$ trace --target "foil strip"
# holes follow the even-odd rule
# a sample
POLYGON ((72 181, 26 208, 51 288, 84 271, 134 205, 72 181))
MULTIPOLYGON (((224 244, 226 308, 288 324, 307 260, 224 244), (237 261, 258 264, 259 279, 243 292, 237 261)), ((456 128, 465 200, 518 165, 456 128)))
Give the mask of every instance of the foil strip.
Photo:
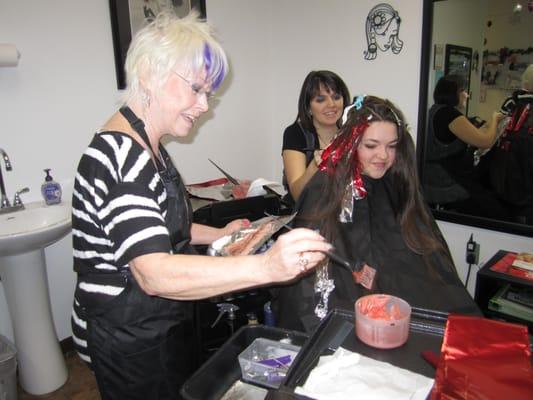
POLYGON ((329 262, 316 269, 316 275, 314 289, 315 293, 319 293, 319 299, 314 311, 316 316, 320 319, 323 319, 327 315, 328 311, 329 295, 333 291, 335 287, 333 279, 329 279, 329 271, 328 273, 329 262))
POLYGON ((353 182, 354 181, 350 181, 347 186, 345 192, 344 196, 341 203, 341 208, 339 216, 339 222, 345 223, 352 222, 352 218, 354 205, 354 191, 355 193, 353 182))

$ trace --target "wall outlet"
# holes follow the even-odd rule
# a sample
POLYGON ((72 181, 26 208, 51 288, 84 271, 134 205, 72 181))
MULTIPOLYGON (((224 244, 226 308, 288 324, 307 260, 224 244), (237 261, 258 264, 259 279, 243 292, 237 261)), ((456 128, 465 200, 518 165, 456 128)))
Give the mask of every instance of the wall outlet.
POLYGON ((466 262, 471 265, 473 264, 476 265, 479 263, 479 253, 480 247, 479 243, 475 242, 473 238, 473 234, 471 234, 470 238, 467 243, 466 250, 466 262))

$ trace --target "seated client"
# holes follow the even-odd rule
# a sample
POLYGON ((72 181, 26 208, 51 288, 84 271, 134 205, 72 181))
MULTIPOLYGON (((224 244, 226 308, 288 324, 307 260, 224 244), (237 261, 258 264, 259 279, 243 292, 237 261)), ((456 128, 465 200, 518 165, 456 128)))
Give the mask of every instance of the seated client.
POLYGON ((522 84, 521 89, 514 91, 510 97, 505 100, 501 108, 502 112, 508 116, 503 127, 503 132, 497 143, 486 157, 488 166, 490 185, 510 211, 513 222, 533 225, 533 63, 526 68, 522 76, 522 84))
POLYGON ((335 308, 353 309, 355 299, 371 293, 384 293, 401 297, 414 306, 438 310, 479 314, 478 308, 460 281, 446 244, 421 195, 417 176, 414 144, 408 130, 402 113, 390 101, 371 96, 358 96, 354 104, 345 110, 346 121, 331 145, 324 150, 318 171, 307 185, 296 205, 299 212, 294 224, 319 230, 334 246, 335 252, 355 265, 365 263, 377 270, 374 287, 369 290, 355 283, 350 272, 330 259, 319 266, 317 270, 290 284, 273 289, 273 309, 281 327, 311 332, 328 310, 335 308))

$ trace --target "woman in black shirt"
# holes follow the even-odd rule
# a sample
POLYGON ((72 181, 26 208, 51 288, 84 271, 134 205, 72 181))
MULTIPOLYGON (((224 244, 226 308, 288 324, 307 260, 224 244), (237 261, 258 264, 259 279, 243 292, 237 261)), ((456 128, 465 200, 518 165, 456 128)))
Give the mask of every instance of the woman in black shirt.
POLYGON ((434 91, 434 98, 435 104, 430 108, 428 118, 428 131, 426 139, 424 179, 424 192, 426 199, 431 205, 475 215, 505 219, 508 214, 500 203, 479 181, 474 163, 474 149, 489 149, 497 139, 497 128, 499 121, 503 118, 503 114, 494 111, 487 126, 482 128, 476 127, 460 110, 465 108, 468 95, 466 91, 464 79, 458 75, 448 75, 439 80, 434 91))
POLYGON ((317 170, 317 163, 312 160, 320 160, 321 151, 329 144, 337 132, 338 128, 338 123, 344 107, 350 100, 349 92, 343 80, 336 74, 330 71, 313 71, 308 74, 303 83, 298 102, 298 115, 296 121, 284 130, 282 154, 284 169, 284 184, 288 192, 287 200, 292 203, 293 199, 297 199, 304 187, 317 170))

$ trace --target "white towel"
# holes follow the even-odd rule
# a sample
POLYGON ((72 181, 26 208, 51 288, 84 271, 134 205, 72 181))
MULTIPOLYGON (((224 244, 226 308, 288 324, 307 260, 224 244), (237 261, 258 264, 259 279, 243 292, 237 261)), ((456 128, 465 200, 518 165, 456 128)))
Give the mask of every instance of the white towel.
POLYGON ((359 400, 424 400, 430 392, 433 385, 434 380, 417 373, 397 367, 385 362, 378 361, 344 349, 340 347, 333 355, 321 357, 317 366, 313 369, 304 385, 296 388, 295 392, 318 400, 343 400, 353 398, 359 400))
POLYGON ((264 179, 265 178, 258 178, 251 182, 251 183, 247 193, 247 197, 258 196, 268 194, 263 187, 265 185, 269 186, 272 189, 279 194, 283 196, 286 192, 282 184, 264 179))

